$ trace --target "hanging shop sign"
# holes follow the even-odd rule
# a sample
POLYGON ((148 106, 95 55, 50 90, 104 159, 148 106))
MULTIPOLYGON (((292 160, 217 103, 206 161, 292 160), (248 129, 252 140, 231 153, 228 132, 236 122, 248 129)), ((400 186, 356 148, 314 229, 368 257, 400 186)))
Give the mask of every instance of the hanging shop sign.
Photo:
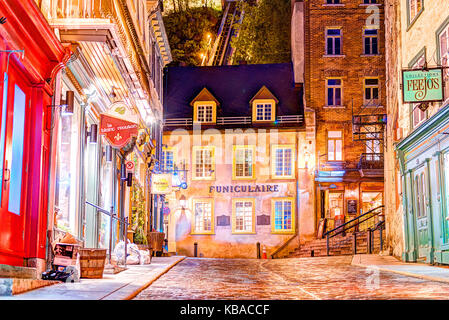
POLYGON ((172 192, 172 175, 170 174, 153 174, 152 176, 151 189, 151 193, 154 194, 168 194, 172 192))
POLYGON ((419 103, 443 101, 443 73, 442 68, 433 68, 426 70, 403 70, 402 73, 403 80, 402 84, 403 102, 406 103, 419 103))
POLYGON ((111 146, 117 148, 122 148, 130 142, 132 138, 137 136, 138 132, 138 120, 137 115, 133 114, 125 102, 116 102, 104 113, 100 114, 100 134, 105 136, 106 139, 111 146))

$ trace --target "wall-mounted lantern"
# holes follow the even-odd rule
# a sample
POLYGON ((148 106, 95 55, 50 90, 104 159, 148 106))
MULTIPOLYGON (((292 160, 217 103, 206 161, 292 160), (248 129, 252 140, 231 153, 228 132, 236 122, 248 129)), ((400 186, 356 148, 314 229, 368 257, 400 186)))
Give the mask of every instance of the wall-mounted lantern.
POLYGON ((106 162, 112 162, 113 158, 113 149, 110 145, 106 145, 105 150, 105 156, 106 162))
POLYGON ((127 172, 126 165, 124 162, 121 165, 120 176, 121 174, 121 180, 125 180, 128 187, 131 187, 132 185, 132 178, 133 174, 131 172, 127 172))
POLYGON ((92 124, 90 127, 90 131, 89 129, 86 133, 86 136, 89 137, 89 141, 91 144, 95 144, 97 143, 98 131, 98 125, 96 124, 92 124))
POLYGON ((66 99, 64 100, 61 99, 61 103, 60 107, 65 107, 62 109, 62 113, 68 115, 72 115, 74 111, 74 91, 67 91, 66 94, 66 99))

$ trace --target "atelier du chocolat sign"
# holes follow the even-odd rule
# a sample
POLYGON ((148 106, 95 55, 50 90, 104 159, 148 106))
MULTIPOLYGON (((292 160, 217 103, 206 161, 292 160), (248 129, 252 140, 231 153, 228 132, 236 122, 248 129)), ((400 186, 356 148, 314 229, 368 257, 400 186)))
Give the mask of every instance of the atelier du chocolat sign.
POLYGON ((209 193, 215 192, 218 193, 244 193, 249 192, 247 193, 256 192, 279 192, 279 185, 231 185, 227 186, 210 186, 209 189, 209 193))

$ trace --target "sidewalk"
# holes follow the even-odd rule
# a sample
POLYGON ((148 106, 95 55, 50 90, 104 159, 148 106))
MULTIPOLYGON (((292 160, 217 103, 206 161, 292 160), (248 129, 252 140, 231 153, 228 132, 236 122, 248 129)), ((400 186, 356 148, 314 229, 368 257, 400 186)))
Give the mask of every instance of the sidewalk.
POLYGON ((128 269, 117 274, 104 274, 102 279, 83 279, 78 283, 60 283, 13 296, 7 297, 0 297, 0 300, 128 300, 133 298, 161 276, 185 258, 184 256, 173 256, 171 257, 153 257, 151 263, 147 265, 129 265, 128 269))
POLYGON ((364 267, 377 267, 380 271, 391 272, 427 280, 449 283, 449 268, 439 267, 421 263, 409 263, 403 262, 392 256, 370 255, 365 254, 361 255, 354 255, 351 264, 355 266, 364 267))

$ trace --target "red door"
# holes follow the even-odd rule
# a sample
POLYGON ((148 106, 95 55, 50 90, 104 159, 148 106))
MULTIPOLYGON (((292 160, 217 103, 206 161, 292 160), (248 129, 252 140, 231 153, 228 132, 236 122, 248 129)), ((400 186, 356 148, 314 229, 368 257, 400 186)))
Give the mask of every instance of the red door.
POLYGON ((29 141, 27 120, 30 103, 30 90, 11 62, 8 74, 1 75, 4 79, 2 92, 0 124, 0 202, 0 264, 23 266, 25 234, 25 213, 26 185, 27 168, 25 152, 28 148, 29 141))

